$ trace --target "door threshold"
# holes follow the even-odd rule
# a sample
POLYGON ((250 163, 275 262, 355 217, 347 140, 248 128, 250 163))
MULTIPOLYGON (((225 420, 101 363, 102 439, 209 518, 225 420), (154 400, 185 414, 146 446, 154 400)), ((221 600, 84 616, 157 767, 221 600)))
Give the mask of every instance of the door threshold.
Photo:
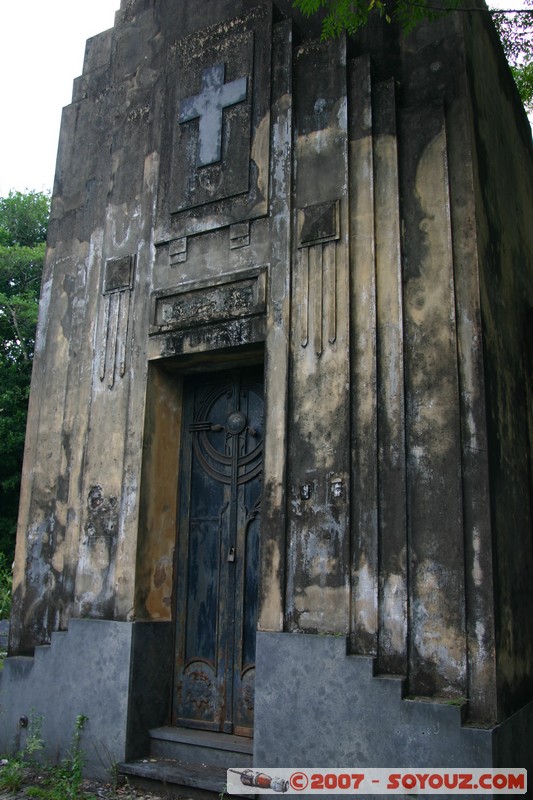
MULTIPOLYGON (((194 800, 218 800, 222 796, 230 798, 234 796, 226 794, 227 778, 227 773, 225 768, 181 761, 171 759, 149 758, 130 762, 118 764, 118 775, 130 784, 151 792, 164 793, 164 797, 187 798, 194 800)), ((253 799, 253 795, 240 796, 237 800, 253 799)))
POLYGON ((197 729, 171 726, 164 726, 150 730, 149 734, 151 739, 157 739, 172 742, 195 745, 221 750, 226 750, 251 755, 253 754, 253 739, 241 736, 197 729))

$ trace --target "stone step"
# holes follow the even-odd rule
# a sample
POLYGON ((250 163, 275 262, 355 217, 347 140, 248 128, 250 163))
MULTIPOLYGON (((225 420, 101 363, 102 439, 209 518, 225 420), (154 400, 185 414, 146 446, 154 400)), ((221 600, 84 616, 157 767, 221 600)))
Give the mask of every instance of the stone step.
POLYGON ((253 756, 253 740, 248 738, 214 732, 167 726, 150 730, 150 756, 157 758, 166 758, 221 767, 225 769, 229 767, 251 767, 253 756))
MULTIPOLYGON (((165 796, 181 800, 218 800, 222 796, 229 799, 235 796, 226 793, 227 777, 227 772, 225 767, 188 762, 181 760, 161 758, 149 758, 118 764, 118 775, 132 785, 142 787, 149 791, 158 792, 164 790, 165 796)), ((251 798, 252 796, 239 795, 240 798, 251 798)))

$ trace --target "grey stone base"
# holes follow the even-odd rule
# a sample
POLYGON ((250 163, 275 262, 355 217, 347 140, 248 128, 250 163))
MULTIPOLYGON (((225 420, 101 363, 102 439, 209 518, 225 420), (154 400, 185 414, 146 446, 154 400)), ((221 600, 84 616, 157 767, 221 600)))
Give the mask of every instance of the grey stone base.
POLYGON ((41 720, 41 734, 45 745, 44 756, 54 761, 64 758, 71 746, 76 717, 84 714, 88 719, 81 736, 88 775, 105 778, 117 761, 147 753, 149 728, 166 722, 170 676, 171 626, 167 623, 131 623, 83 619, 70 621, 69 631, 53 633, 51 645, 36 648, 34 657, 13 657, 6 659, 0 680, 0 752, 14 752, 25 749, 29 729, 20 724, 21 718, 41 720))
POLYGON ((333 767, 340 768, 486 767, 499 766, 532 768, 533 703, 495 729, 489 730, 462 726, 461 709, 450 704, 406 699, 402 698, 402 680, 373 676, 373 658, 346 656, 346 643, 343 637, 260 632, 257 636, 257 659, 255 713, 254 764, 260 768, 286 767, 291 768, 333 767))
MULTIPOLYGON (((293 767, 393 767, 524 767, 533 773, 533 703, 490 731, 461 725, 461 709, 444 703, 416 701, 402 697, 402 680, 373 675, 373 659, 346 655, 345 638, 279 633, 258 633, 255 714, 254 763, 258 768, 293 767)), ((20 717, 42 717, 42 736, 46 746, 45 755, 53 761, 65 756, 70 749, 76 716, 82 714, 88 717, 82 738, 87 774, 103 778, 116 762, 142 757, 149 753, 148 730, 167 724, 172 670, 172 627, 170 623, 133 623, 71 619, 69 632, 53 634, 51 646, 37 648, 34 657, 9 657, 0 678, 0 752, 13 752, 24 748, 29 729, 20 726, 20 717)))
POLYGON ((7 651, 9 634, 9 621, 3 618, 0 622, 0 650, 7 651))

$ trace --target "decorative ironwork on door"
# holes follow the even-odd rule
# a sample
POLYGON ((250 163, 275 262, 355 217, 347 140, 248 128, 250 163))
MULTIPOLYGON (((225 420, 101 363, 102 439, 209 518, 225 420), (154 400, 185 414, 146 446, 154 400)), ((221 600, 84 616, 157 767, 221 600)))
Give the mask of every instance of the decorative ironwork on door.
POLYGON ((251 736, 253 729, 255 638, 257 611, 259 536, 263 443, 263 392, 261 371, 248 370, 216 375, 192 381, 186 389, 184 415, 184 431, 181 461, 177 575, 177 622, 174 715, 175 724, 251 736))

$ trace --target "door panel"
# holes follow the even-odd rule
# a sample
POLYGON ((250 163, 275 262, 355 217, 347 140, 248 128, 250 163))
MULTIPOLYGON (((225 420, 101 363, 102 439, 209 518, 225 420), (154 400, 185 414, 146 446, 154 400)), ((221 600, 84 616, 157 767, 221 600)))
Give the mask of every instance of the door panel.
POLYGON ((263 440, 262 371, 248 369, 240 372, 223 373, 192 381, 186 386, 180 486, 180 510, 178 526, 176 667, 175 672, 174 720, 176 724, 252 736, 255 646, 259 560, 259 533, 263 440))

